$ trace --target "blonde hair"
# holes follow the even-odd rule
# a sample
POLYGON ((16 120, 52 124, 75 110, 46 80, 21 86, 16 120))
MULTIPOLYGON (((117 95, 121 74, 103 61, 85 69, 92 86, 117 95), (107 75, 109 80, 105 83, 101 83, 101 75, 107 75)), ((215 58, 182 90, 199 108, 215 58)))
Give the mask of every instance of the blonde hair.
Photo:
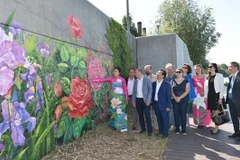
MULTIPOLYGON (((201 73, 202 75, 204 70, 201 64, 197 64, 193 66, 195 67, 193 68, 197 67, 201 68, 201 73)), ((196 72, 196 74, 197 74, 197 73, 196 72)))

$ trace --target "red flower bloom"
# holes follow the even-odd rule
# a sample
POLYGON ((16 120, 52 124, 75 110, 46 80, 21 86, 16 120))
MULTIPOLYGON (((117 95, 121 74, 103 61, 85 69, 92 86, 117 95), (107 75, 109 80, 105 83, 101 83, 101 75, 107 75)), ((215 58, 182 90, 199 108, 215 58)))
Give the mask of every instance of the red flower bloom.
POLYGON ((58 97, 62 95, 62 86, 60 80, 59 80, 55 83, 54 90, 55 93, 57 97, 58 95, 58 97))
POLYGON ((69 117, 70 116, 74 118, 88 116, 88 108, 93 108, 94 106, 93 100, 92 97, 92 90, 88 81, 87 80, 83 80, 78 77, 75 77, 72 81, 71 87, 71 91, 72 91, 68 98, 69 113, 69 117))
POLYGON ((80 39, 81 38, 83 33, 82 26, 81 22, 71 14, 71 15, 68 16, 68 24, 70 28, 70 31, 73 37, 77 39, 80 39))
MULTIPOLYGON (((103 78, 104 77, 106 73, 103 67, 102 66, 102 65, 96 57, 95 59, 91 60, 88 64, 87 70, 88 74, 88 77, 91 79, 99 78, 103 78)), ((96 91, 100 90, 100 89, 102 85, 102 83, 91 83, 91 87, 92 86, 94 91, 96 91)))

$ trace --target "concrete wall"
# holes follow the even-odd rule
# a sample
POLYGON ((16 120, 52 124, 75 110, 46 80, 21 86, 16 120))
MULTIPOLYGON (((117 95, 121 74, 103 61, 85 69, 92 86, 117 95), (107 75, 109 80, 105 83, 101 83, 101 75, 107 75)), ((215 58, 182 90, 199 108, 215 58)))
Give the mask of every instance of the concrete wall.
POLYGON ((110 18, 108 17, 101 11, 89 2, 86 0, 43 0, 39 1, 33 0, 23 0, 25 1, 17 0, 0 0, 0 22, 4 23, 7 18, 16 7, 16 12, 14 20, 21 24, 23 28, 31 32, 35 32, 36 34, 47 35, 53 38, 57 38, 61 37, 62 40, 68 40, 73 43, 83 46, 89 45, 91 49, 97 50, 98 47, 101 41, 104 47, 104 52, 111 53, 107 44, 105 36, 106 32, 106 27, 110 18), (73 14, 76 18, 80 20, 82 24, 83 34, 82 39, 77 42, 71 36, 67 22, 67 18, 69 14, 73 14))
POLYGON ((138 37, 137 40, 137 57, 138 67, 143 69, 145 65, 152 65, 153 69, 153 73, 155 73, 158 69, 163 68, 165 68, 166 63, 171 63, 176 67, 180 67, 184 63, 189 63, 191 66, 192 64, 188 54, 188 50, 186 44, 175 34, 167 34, 165 35, 150 36, 144 37, 138 37))

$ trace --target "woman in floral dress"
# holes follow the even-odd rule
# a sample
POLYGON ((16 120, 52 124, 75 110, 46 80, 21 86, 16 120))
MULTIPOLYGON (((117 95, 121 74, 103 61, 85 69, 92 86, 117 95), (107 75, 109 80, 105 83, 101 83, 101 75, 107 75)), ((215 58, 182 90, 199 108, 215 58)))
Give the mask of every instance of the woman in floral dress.
POLYGON ((210 116, 211 116, 210 112, 207 108, 207 106, 204 101, 204 86, 205 76, 203 73, 203 67, 199 64, 197 65, 194 66, 194 67, 196 74, 196 76, 192 76, 194 77, 192 79, 196 94, 197 94, 197 97, 194 99, 193 104, 193 112, 194 124, 198 126, 199 127, 205 127, 210 124, 210 116))
POLYGON ((128 93, 126 83, 124 78, 120 76, 121 70, 119 67, 115 67, 117 68, 114 68, 113 77, 107 78, 100 78, 92 79, 91 82, 94 83, 106 82, 110 82, 111 86, 111 103, 110 110, 111 116, 109 124, 109 128, 110 127, 117 130, 122 132, 127 131, 127 116, 126 107, 128 100, 128 93))

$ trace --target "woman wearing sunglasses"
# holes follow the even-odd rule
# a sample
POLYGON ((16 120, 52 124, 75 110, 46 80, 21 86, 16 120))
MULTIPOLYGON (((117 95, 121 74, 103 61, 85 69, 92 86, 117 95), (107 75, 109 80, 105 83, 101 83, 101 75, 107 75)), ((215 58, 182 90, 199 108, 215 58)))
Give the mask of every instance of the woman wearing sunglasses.
MULTIPOLYGON (((218 73, 218 67, 216 63, 210 63, 208 67, 208 75, 205 82, 204 89, 204 93, 205 101, 208 105, 208 108, 211 112, 211 116, 212 116, 220 112, 221 107, 218 106, 221 105, 222 105, 222 101, 224 92, 224 79, 222 74, 218 73)), ((219 132, 219 128, 215 123, 215 129, 211 131, 211 134, 216 134, 219 132)))
POLYGON ((196 95, 195 90, 193 84, 191 73, 192 73, 192 69, 190 65, 185 63, 182 65, 183 73, 183 78, 184 78, 189 81, 190 89, 189 94, 189 98, 187 112, 187 125, 186 123, 187 127, 189 123, 188 117, 188 114, 192 114, 193 112, 193 101, 195 97, 196 99, 196 95))
POLYGON ((175 123, 176 130, 176 134, 180 134, 180 125, 181 123, 182 135, 186 135, 186 124, 187 120, 186 113, 187 115, 188 102, 189 98, 188 96, 190 88, 189 81, 183 78, 183 71, 182 69, 178 69, 177 68, 176 73, 177 78, 172 80, 171 83, 172 88, 173 104, 174 119, 175 123))

